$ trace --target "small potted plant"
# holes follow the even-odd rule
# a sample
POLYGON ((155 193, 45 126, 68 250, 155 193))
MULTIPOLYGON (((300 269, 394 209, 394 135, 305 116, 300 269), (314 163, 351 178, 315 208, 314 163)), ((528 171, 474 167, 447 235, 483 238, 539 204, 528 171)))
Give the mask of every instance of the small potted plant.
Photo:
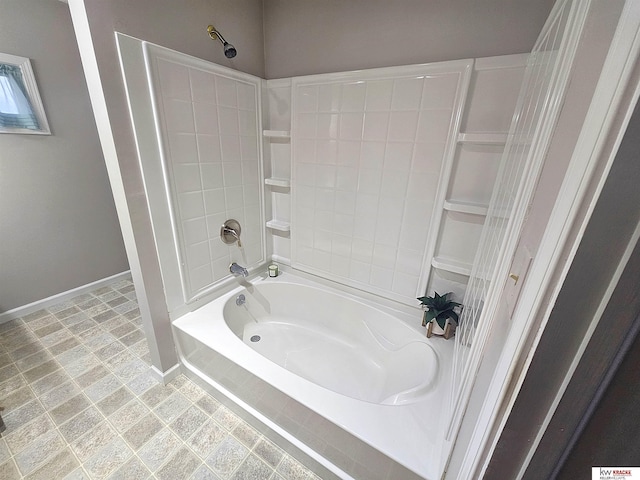
POLYGON ((462 305, 451 300, 452 292, 440 295, 435 291, 433 297, 426 296, 417 298, 425 309, 423 319, 423 326, 427 327, 426 336, 439 335, 444 336, 445 339, 449 339, 453 335, 458 324, 459 318, 458 314, 454 309, 462 305))

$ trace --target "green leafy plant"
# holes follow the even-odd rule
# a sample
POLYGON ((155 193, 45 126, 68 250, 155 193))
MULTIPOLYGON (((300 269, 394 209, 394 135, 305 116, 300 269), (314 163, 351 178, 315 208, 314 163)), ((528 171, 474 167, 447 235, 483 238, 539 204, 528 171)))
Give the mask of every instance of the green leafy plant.
POLYGON ((440 296, 436 291, 433 297, 425 296, 417 298, 425 308, 425 314, 424 319, 426 324, 435 319, 440 328, 444 329, 446 324, 447 318, 453 319, 457 325, 459 321, 459 316, 453 309, 462 305, 449 299, 453 292, 450 292, 440 296))

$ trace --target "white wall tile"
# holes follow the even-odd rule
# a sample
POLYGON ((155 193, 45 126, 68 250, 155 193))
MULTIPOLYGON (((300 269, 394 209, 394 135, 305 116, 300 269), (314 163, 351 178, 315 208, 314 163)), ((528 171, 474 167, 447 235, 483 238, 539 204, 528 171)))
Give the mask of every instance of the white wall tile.
POLYGON ((391 246, 379 244, 375 244, 374 246, 372 258, 372 264, 377 266, 391 269, 395 268, 396 259, 396 255, 397 249, 391 246))
POLYGON ((241 157, 243 161, 252 161, 257 167, 259 158, 258 151, 258 141, 256 136, 240 136, 241 157))
POLYGON ((385 142, 379 141, 374 142, 372 141, 368 142, 366 141, 362 143, 359 166, 361 168, 382 169, 385 156, 386 144, 385 142))
POLYGON ((421 109, 451 109, 454 103, 455 96, 458 85, 450 76, 430 76, 425 79, 421 105, 421 109))
MULTIPOLYGON (((358 184, 358 170, 356 167, 348 166, 343 166, 341 165, 337 167, 336 172, 335 187, 339 190, 351 192, 356 192, 358 184)), ((355 201, 355 195, 354 198, 355 201)))
POLYGON ((338 82, 333 84, 322 84, 318 86, 318 112, 335 112, 339 111, 341 95, 341 86, 338 82))
MULTIPOLYGON (((350 239, 352 238, 354 227, 354 215, 350 214, 340 213, 334 213, 333 218, 333 228, 336 233, 347 236, 350 239)), ((342 255, 345 253, 337 253, 342 255)), ((349 249, 350 247, 350 240, 349 241, 349 249)))
POLYGON ((422 142, 432 142, 436 143, 441 142, 445 139, 450 126, 450 112, 446 110, 429 110, 420 112, 420 116, 416 136, 417 141, 422 142))
POLYGON ((397 250, 396 266, 396 270, 417 277, 420 275, 423 260, 422 257, 423 254, 421 250, 410 250, 401 248, 397 250))
POLYGON ((326 113, 320 113, 316 115, 317 121, 317 129, 316 134, 318 138, 327 138, 334 139, 338 138, 339 121, 340 117, 338 114, 326 113))
POLYGON ((175 163, 190 163, 198 161, 198 148, 196 142, 196 134, 174 133, 169 135, 169 139, 170 153, 171 157, 175 163))
MULTIPOLYGON (((332 233, 327 231, 319 230, 314 230, 314 241, 313 246, 314 250, 317 250, 325 252, 331 252, 332 237, 332 233)), ((327 264, 325 262, 325 267, 327 264)))
POLYGON ((192 164, 177 164, 174 166, 173 173, 176 190, 179 193, 198 191, 202 188, 200 177, 200 169, 198 163, 192 164))
POLYGON ((368 284, 370 278, 371 266, 368 261, 364 262, 359 261, 352 258, 350 262, 349 277, 357 282, 364 284, 368 284))
POLYGON ((213 277, 211 267, 210 265, 204 265, 199 267, 190 269, 189 272, 190 286, 192 291, 197 291, 207 286, 213 282, 213 277))
POLYGON ((370 284, 375 287, 385 290, 391 290, 393 279, 393 270, 380 267, 372 265, 371 269, 370 278, 370 284))
POLYGON ((237 187, 243 185, 242 166, 240 162, 222 162, 223 173, 224 183, 225 187, 237 187))
POLYGON ((203 189, 207 189, 222 188, 224 185, 224 181, 222 167, 222 163, 207 163, 200 165, 202 184, 203 189))
MULTIPOLYGON (((348 215, 352 215, 355 213, 356 205, 356 195, 355 191, 336 190, 335 195, 335 207, 338 211, 348 215)), ((357 180, 357 170, 354 174, 357 180)))
POLYGON ((233 210, 243 208, 243 190, 242 186, 231 187, 225 186, 224 190, 226 206, 229 213, 233 210))
POLYGON ((439 142, 435 143, 415 143, 413 151, 412 171, 419 173, 428 173, 432 175, 439 175, 441 165, 437 160, 443 158, 445 147, 445 142, 439 142))
POLYGON ((374 195, 378 193, 380 190, 382 182, 382 171, 375 169, 363 169, 365 168, 359 170, 358 185, 358 193, 370 194, 374 195))
POLYGON ((415 296, 418 288, 419 276, 415 275, 409 275, 399 271, 395 271, 393 275, 392 290, 393 292, 406 297, 415 296))
POLYGON ((360 238, 355 236, 352 241, 352 258, 357 261, 370 264, 372 260, 373 256, 374 244, 372 241, 360 238))
POLYGON ((239 111, 235 108, 220 106, 218 108, 218 114, 220 134, 223 135, 230 135, 239 136, 239 111))
POLYGON ((188 193, 183 193, 178 195, 179 212, 183 220, 191 219, 203 216, 205 212, 204 209, 204 204, 202 192, 190 192, 188 193))
POLYGON ((366 88, 366 82, 355 82, 343 85, 341 101, 341 111, 346 112, 351 112, 355 111, 359 112, 364 111, 365 106, 366 88))
MULTIPOLYGON (((320 140, 316 141, 312 139, 306 139, 302 138, 296 140, 296 147, 299 163, 314 163, 316 160, 316 148, 321 148, 324 150, 328 150, 331 141, 327 140, 320 140)), ((318 163, 333 163, 328 161, 327 155, 318 154, 318 163)), ((337 143, 334 140, 333 143, 337 143)), ((337 151, 337 144, 336 149, 337 151)))
POLYGON ((295 173, 295 180, 297 184, 304 186, 315 186, 315 173, 316 165, 308 163, 302 163, 297 166, 295 173))
POLYGON ((418 122, 418 112, 408 111, 392 111, 390 115, 388 134, 388 141, 414 141, 418 122))
POLYGON ((334 227, 333 217, 334 215, 332 211, 326 210, 316 210, 314 218, 314 227, 319 230, 325 232, 332 232, 334 227))
POLYGON ((350 258, 333 254, 331 258, 330 272, 334 275, 345 278, 349 276, 350 268, 350 258))
POLYGON ((316 165, 315 172, 315 186, 322 188, 334 188, 336 184, 336 166, 332 165, 316 165))
POLYGON ((255 100, 256 96, 256 89, 254 85, 252 85, 240 82, 236 82, 237 92, 238 108, 252 112, 256 112, 256 104, 255 100))
POLYGON ((293 81, 293 94, 296 100, 292 114, 292 130, 294 134, 292 191, 295 209, 292 226, 291 248, 293 265, 324 273, 329 277, 380 294, 414 303, 414 297, 420 277, 436 192, 452 115, 451 108, 457 87, 458 73, 447 74, 450 84, 442 80, 443 73, 390 77, 388 70, 383 78, 364 78, 357 81, 328 77, 326 82, 315 80, 313 84, 298 80, 293 81))
POLYGON ((386 111, 390 110, 393 91, 393 80, 380 80, 378 81, 367 81, 366 104, 366 111, 386 111))
POLYGON ((391 108, 394 110, 419 110, 421 103, 422 91, 424 82, 422 77, 416 78, 404 78, 395 80, 394 82, 391 108))
POLYGON ((210 261, 210 256, 209 245, 208 241, 198 243, 189 245, 186 248, 187 258, 187 262, 190 268, 193 267, 193 268, 198 267, 204 265, 209 265, 210 261))
POLYGON ((367 111, 364 117, 363 138, 366 140, 386 141, 389 125, 389 112, 373 112, 367 111))
POLYGON ((363 121, 364 113, 345 113, 340 116, 340 139, 361 140, 363 133, 363 121))
POLYGON ((192 104, 190 101, 186 101, 168 98, 164 100, 164 115, 167 127, 168 133, 175 133, 179 132, 184 133, 195 133, 195 128, 192 104))
POLYGON ((315 188, 315 209, 325 211, 333 211, 335 198, 335 193, 333 189, 327 189, 315 188))
POLYGON ((381 196, 387 198, 404 198, 406 195, 409 176, 409 170, 383 170, 382 181, 380 192, 381 196))
POLYGON ((297 117, 296 128, 296 135, 302 138, 315 138, 316 136, 317 115, 314 113, 307 114, 301 114, 297 117))
POLYGON ((204 218, 200 217, 195 219, 189 220, 182 223, 185 242, 188 244, 193 244, 208 241, 208 234, 206 222, 204 218))
POLYGON ((193 104, 195 127, 196 133, 215 135, 219 135, 219 131, 218 114, 216 106, 211 104, 200 102, 194 102, 193 104))
POLYGON ((216 188, 218 189, 205 190, 203 193, 205 206, 205 210, 207 214, 211 214, 222 213, 226 211, 225 192, 225 188, 216 188))
POLYGON ((301 112, 310 112, 314 113, 317 112, 318 104, 318 86, 305 86, 298 89, 296 100, 298 111, 301 112))
POLYGON ((242 185, 252 185, 257 190, 260 182, 259 175, 259 168, 256 161, 244 161, 244 156, 241 164, 242 168, 242 185))
POLYGON ((202 163, 221 162, 222 158, 220 143, 220 139, 218 135, 204 135, 198 134, 196 137, 199 161, 202 163))
POLYGON ((215 75, 201 70, 194 69, 190 69, 191 92, 192 100, 195 102, 214 104, 217 104, 215 84, 215 75))
POLYGON ((257 122, 256 113, 253 111, 238 110, 239 122, 239 134, 245 136, 251 136, 255 137, 257 129, 257 122))
POLYGON ((240 137, 231 135, 224 135, 220 137, 221 145, 221 154, 223 162, 229 162, 240 161, 241 157, 240 144, 240 137))
POLYGON ((260 201, 261 197, 260 195, 260 191, 257 185, 243 185, 243 192, 244 204, 247 206, 260 205, 260 201))
POLYGON ((361 150, 361 142, 357 141, 340 140, 338 143, 337 164, 341 165, 350 166, 358 166, 360 154, 361 150))
POLYGON ((409 142, 389 142, 386 146, 384 157, 384 166, 385 170, 397 170, 407 172, 411 171, 414 144, 409 142))
POLYGON ((160 79, 160 83, 163 97, 166 98, 177 99, 187 101, 191 101, 191 92, 188 68, 180 64, 160 59, 158 61, 158 71, 160 79))
MULTIPOLYGON (((334 233, 332 240, 332 253, 339 256, 349 258, 351 254, 352 236, 339 233, 334 233)), ((347 266, 347 270, 348 272, 348 261, 346 262, 347 266)))
POLYGON ((218 105, 221 105, 229 107, 237 107, 237 94, 236 83, 234 80, 221 76, 216 76, 217 100, 218 105))

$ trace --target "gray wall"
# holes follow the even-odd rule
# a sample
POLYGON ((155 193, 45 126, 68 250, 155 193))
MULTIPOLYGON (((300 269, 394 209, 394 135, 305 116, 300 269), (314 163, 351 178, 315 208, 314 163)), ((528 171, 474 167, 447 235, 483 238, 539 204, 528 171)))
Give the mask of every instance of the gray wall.
POLYGON ((0 134, 0 312, 10 310, 127 270, 128 265, 101 149, 99 143, 68 7, 59 1, 44 0, 1 0, 0 5, 0 52, 30 58, 52 132, 52 136, 0 134))
POLYGON ((368 68, 530 52, 555 0, 486 0, 480 1, 458 0, 264 0, 265 59, 267 79, 368 68))

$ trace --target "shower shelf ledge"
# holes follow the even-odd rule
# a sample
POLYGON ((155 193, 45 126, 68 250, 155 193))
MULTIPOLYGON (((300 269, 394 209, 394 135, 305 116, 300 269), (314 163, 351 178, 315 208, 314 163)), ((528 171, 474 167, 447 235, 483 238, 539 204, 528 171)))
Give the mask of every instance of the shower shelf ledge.
POLYGON ((445 200, 443 206, 444 210, 455 212, 471 214, 475 215, 486 216, 488 212, 488 205, 480 204, 472 202, 456 200, 445 200))
POLYGON ((266 226, 271 229, 283 232, 289 232, 290 230, 290 223, 288 222, 283 221, 279 220, 270 220, 266 222, 266 226))
POLYGON ((504 133, 459 133, 458 138, 458 143, 482 144, 491 145, 505 145, 507 140, 508 134, 504 133))
POLYGON ((290 188, 290 180, 288 179, 278 178, 273 177, 269 178, 265 178, 265 184, 271 186, 279 187, 284 188, 290 188))
POLYGON ((472 265, 465 262, 463 262, 449 258, 443 257, 433 257, 431 263, 433 267, 437 269, 451 272, 466 276, 470 276, 472 267, 472 265))
POLYGON ((263 136, 267 138, 271 138, 288 139, 290 138, 290 131, 282 130, 263 130, 263 136))

